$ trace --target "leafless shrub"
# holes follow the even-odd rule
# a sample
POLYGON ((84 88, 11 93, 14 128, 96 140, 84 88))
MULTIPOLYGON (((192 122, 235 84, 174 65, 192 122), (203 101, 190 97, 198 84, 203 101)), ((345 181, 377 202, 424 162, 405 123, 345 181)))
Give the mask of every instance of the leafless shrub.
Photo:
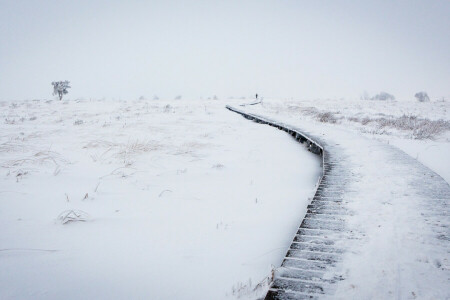
POLYGON ((408 132, 410 133, 411 138, 416 139, 430 139, 450 129, 450 122, 445 120, 432 120, 425 118, 421 118, 417 116, 413 115, 403 115, 399 117, 386 117, 371 119, 366 117, 359 121, 362 125, 366 125, 370 123, 374 123, 378 129, 369 132, 380 134, 385 134, 386 132, 385 128, 390 128, 408 132))
POLYGON ((316 119, 320 122, 325 123, 331 123, 333 124, 337 122, 337 119, 333 113, 329 112, 325 112, 323 113, 319 113, 316 115, 316 119))
POLYGON ((348 117, 347 119, 352 122, 360 122, 360 119, 356 117, 348 117))
POLYGON ((361 120, 361 124, 366 125, 371 121, 371 119, 367 117, 366 117, 361 120))
POLYGON ((438 135, 450 129, 450 122, 442 120, 433 121, 426 119, 424 119, 419 126, 415 129, 413 133, 413 137, 416 139, 430 139, 437 135, 438 135))
POLYGON ((292 113, 301 112, 302 112, 303 109, 300 106, 296 105, 288 105, 287 108, 288 111, 292 113))
POLYGON ((303 114, 308 115, 315 115, 319 114, 319 110, 317 108, 311 107, 305 107, 307 108, 302 108, 301 111, 303 114))

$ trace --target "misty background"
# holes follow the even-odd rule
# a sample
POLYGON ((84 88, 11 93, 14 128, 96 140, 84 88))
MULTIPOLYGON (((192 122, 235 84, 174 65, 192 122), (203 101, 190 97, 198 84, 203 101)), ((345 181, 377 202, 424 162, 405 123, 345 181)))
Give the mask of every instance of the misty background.
POLYGON ((216 95, 220 98, 250 96, 257 92, 264 97, 296 98, 358 98, 365 90, 371 95, 383 91, 393 94, 399 99, 412 99, 417 91, 425 90, 434 99, 449 96, 450 68, 450 1, 193 1, 44 1, 18 1, 0 0, 0 100, 52 98, 52 81, 70 79, 72 87, 67 97, 133 99, 143 95, 150 99, 154 96, 171 99, 178 95, 189 98, 216 95))

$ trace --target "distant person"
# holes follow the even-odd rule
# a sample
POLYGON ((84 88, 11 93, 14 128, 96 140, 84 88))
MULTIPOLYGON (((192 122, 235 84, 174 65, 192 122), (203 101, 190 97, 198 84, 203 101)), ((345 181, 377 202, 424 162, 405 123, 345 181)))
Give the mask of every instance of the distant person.
POLYGON ((256 101, 258 98, 258 94, 256 94, 256 101))

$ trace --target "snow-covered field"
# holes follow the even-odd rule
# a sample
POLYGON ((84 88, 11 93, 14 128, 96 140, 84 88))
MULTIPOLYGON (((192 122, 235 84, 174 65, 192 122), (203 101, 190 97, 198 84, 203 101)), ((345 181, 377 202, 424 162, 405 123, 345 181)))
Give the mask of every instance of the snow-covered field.
POLYGON ((352 131, 396 146, 428 167, 450 182, 450 132, 450 101, 419 102, 415 100, 384 101, 370 100, 338 100, 334 99, 322 100, 294 100, 264 99, 262 105, 249 106, 245 108, 258 113, 269 113, 287 122, 293 122, 297 119, 320 123, 331 124, 339 128, 352 131))
POLYGON ((321 171, 319 157, 308 152, 288 136, 270 128, 250 122, 224 108, 224 103, 219 101, 110 101, 104 100, 42 101, 0 102, 1 119, 0 133, 0 299, 192 299, 253 298, 260 296, 266 289, 264 278, 270 275, 272 265, 279 265, 303 216, 321 171), (263 286, 254 290, 262 280, 263 286))
MULTIPOLYGON (((221 100, 123 101, 101 100, 43 101, 0 102, 1 120, 0 159, 0 299, 208 299, 259 298, 267 289, 267 278, 271 273, 271 265, 278 267, 304 214, 321 171, 319 157, 308 152, 288 135, 272 128, 251 122, 225 109, 221 100)), ((409 101, 289 101, 265 98, 262 104, 246 106, 246 110, 267 115, 290 124, 308 124, 320 131, 343 136, 350 141, 353 134, 397 146, 450 182, 449 102, 420 103, 409 101)), ((383 254, 389 247, 377 250, 368 243, 360 259, 383 254)), ((366 218, 378 218, 377 207, 366 218)), ((371 266, 374 272, 383 271, 381 266, 371 266)), ((228 100, 236 107, 243 100, 228 100)), ((350 279, 359 282, 354 273, 350 273, 350 279)), ((395 220, 398 227, 407 220, 395 220)), ((390 217, 387 213, 382 219, 388 223, 390 217)), ((378 190, 374 182, 374 200, 378 190)), ((353 292, 343 289, 342 295, 353 292)))

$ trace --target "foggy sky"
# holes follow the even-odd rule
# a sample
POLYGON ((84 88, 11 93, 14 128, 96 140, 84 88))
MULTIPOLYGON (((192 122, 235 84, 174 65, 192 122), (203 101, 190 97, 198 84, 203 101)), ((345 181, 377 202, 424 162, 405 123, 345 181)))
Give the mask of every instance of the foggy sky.
POLYGON ((357 98, 365 91, 372 95, 381 91, 387 91, 399 98, 413 98, 414 93, 425 89, 433 99, 450 95, 450 1, 263 1, 214 1, 124 1, 44 1, 0 0, 0 100, 52 98, 51 81, 69 79, 72 84, 68 97, 134 99, 142 95, 150 99, 155 94, 161 98, 210 96, 216 95, 222 98, 248 96, 257 92, 265 97, 322 98, 357 98))

